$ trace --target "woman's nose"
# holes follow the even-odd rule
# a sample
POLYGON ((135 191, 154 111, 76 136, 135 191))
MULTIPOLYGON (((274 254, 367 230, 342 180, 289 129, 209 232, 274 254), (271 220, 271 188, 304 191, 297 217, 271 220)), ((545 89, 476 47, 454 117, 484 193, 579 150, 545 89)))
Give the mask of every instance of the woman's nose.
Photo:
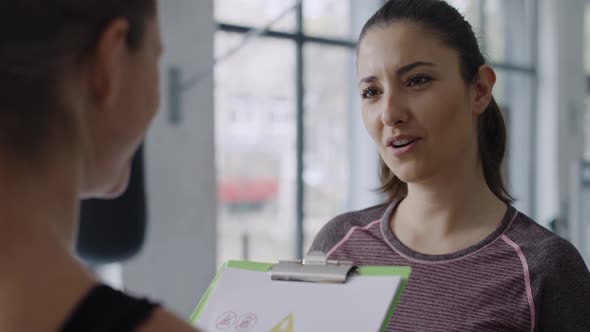
POLYGON ((386 100, 385 104, 381 113, 381 120, 384 125, 391 126, 395 126, 407 122, 409 115, 409 111, 404 101, 403 97, 393 93, 388 93, 385 100, 386 100))

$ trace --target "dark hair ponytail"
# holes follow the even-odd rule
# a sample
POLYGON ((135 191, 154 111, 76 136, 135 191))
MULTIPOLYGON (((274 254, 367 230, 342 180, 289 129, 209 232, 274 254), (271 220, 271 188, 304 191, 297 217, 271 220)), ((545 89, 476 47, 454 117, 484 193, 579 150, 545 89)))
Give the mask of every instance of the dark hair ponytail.
MULTIPOLYGON (((486 61, 480 50, 474 33, 471 26, 457 10, 444 1, 438 0, 389 0, 366 22, 359 36, 359 44, 368 31, 397 22, 402 21, 417 23, 426 28, 439 38, 444 44, 458 52, 460 60, 460 70, 464 81, 470 83, 476 81, 479 69, 486 61)), ((506 144, 506 130, 502 114, 493 97, 484 112, 479 116, 477 132, 479 157, 486 182, 492 192, 501 200, 506 203, 510 203, 514 200, 505 187, 501 170, 506 144)), ((382 184, 377 190, 387 194, 389 201, 404 198, 407 194, 407 184, 397 178, 380 157, 379 176, 382 184)))
POLYGON ((493 96, 485 111, 479 116, 478 123, 478 147, 480 160, 486 181, 491 191, 500 199, 506 203, 510 203, 515 200, 508 192, 504 184, 502 176, 502 163, 504 158, 506 145, 506 129, 502 113, 493 96))

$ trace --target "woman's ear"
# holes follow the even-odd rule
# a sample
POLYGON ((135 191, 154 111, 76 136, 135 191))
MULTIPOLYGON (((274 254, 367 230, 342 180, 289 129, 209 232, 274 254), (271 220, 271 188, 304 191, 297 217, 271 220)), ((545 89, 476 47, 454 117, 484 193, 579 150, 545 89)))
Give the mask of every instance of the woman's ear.
POLYGON ((105 109, 110 107, 116 99, 120 89, 122 72, 124 71, 124 58, 126 50, 126 40, 129 28, 128 22, 123 19, 117 19, 113 21, 103 30, 93 54, 90 58, 89 67, 91 91, 96 101, 98 109, 105 109))
POLYGON ((472 112, 476 115, 482 114, 485 110, 491 100, 493 87, 496 81, 496 75, 493 69, 489 65, 485 64, 479 67, 477 79, 473 85, 472 108, 472 112))

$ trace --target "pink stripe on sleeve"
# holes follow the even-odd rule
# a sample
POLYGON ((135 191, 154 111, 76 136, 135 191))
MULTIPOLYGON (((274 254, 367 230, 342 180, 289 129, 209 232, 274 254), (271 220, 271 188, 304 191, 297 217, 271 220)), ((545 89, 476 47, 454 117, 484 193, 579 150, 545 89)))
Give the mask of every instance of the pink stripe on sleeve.
POLYGON ((535 324, 535 309, 534 300, 532 294, 532 289, 530 279, 530 273, 526 258, 523 253, 519 245, 518 245, 512 241, 504 234, 501 237, 507 244, 513 247, 521 261, 524 273, 525 285, 530 309, 531 317, 531 327, 530 331, 534 332, 535 324))
POLYGON ((360 229, 366 230, 368 229, 377 223, 379 223, 382 219, 378 219, 361 228, 362 227, 355 226, 351 228, 343 239, 336 244, 326 255, 327 259, 328 258, 338 249, 348 241, 352 234, 355 230, 360 229))

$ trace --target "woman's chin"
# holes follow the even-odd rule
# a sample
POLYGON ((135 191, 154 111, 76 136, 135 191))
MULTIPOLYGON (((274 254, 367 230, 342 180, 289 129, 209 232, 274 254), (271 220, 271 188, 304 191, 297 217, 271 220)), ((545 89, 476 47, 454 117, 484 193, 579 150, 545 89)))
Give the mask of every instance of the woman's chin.
POLYGON ((424 178, 424 174, 419 173, 415 170, 409 170, 405 169, 407 170, 402 170, 395 172, 394 173, 398 179, 407 184, 411 183, 415 183, 419 182, 424 178))

